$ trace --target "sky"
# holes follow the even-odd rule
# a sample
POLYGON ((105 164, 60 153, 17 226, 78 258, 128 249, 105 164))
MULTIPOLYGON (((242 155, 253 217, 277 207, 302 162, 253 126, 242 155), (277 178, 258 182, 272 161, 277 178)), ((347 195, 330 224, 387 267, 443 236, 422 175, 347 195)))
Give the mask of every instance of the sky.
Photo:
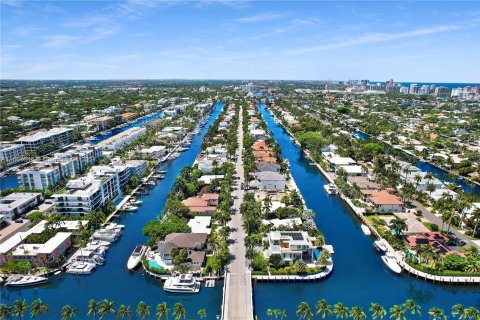
POLYGON ((0 70, 2 79, 244 79, 329 80, 364 79, 382 81, 392 78, 396 81, 480 83, 480 1, 368 1, 246 1, 226 0, 168 1, 164 0, 82 1, 1 0, 1 21, 0 70))

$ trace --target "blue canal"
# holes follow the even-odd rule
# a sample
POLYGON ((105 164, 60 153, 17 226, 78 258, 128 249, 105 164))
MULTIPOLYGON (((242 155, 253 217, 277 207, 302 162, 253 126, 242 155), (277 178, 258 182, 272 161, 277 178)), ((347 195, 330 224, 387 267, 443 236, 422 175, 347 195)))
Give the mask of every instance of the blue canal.
POLYGON ((21 289, 2 287, 0 302, 10 305, 16 300, 25 300, 29 302, 40 297, 45 303, 49 304, 51 312, 44 319, 58 319, 60 310, 63 305, 68 304, 80 308, 76 319, 85 319, 86 308, 89 300, 94 299, 98 300, 106 298, 115 301, 116 308, 121 304, 131 305, 134 315, 138 301, 143 301, 147 304, 152 306, 152 315, 157 304, 165 301, 171 310, 176 302, 183 303, 187 311, 187 318, 195 318, 199 309, 206 308, 209 319, 216 319, 216 315, 220 313, 222 297, 222 283, 217 283, 215 288, 202 288, 199 294, 189 295, 174 294, 164 292, 160 281, 145 276, 141 273, 132 273, 127 270, 126 263, 131 252, 137 244, 145 243, 146 239, 142 234, 142 228, 148 221, 155 218, 162 210, 176 178, 183 167, 188 164, 192 164, 200 149, 204 135, 221 111, 224 103, 217 103, 207 124, 193 140, 189 150, 183 153, 175 161, 164 163, 161 168, 167 171, 165 178, 149 191, 148 195, 144 196, 139 210, 135 213, 122 215, 118 222, 126 225, 122 238, 112 246, 107 254, 105 266, 98 267, 91 275, 81 276, 68 275, 63 273, 58 276, 53 276, 47 284, 38 287, 21 289))
MULTIPOLYGON (((424 161, 420 160, 415 164, 421 171, 426 172, 433 173, 436 177, 442 181, 446 182, 455 183, 461 187, 465 191, 476 195, 480 195, 480 187, 476 185, 469 184, 462 179, 458 178, 453 178, 449 177, 447 172, 424 161)), ((370 140, 370 136, 366 133, 356 130, 353 134, 361 140, 366 141, 370 140)))
POLYGON ((372 239, 362 234, 359 221, 345 204, 337 196, 328 196, 322 187, 327 181, 315 167, 310 166, 300 149, 291 141, 289 135, 280 125, 275 123, 263 104, 259 104, 259 109, 269 128, 282 149, 282 156, 290 162, 292 174, 309 208, 316 213, 315 221, 326 237, 327 243, 333 245, 335 251, 333 259, 335 267, 331 276, 326 280, 316 283, 295 284, 291 283, 255 283, 254 288, 254 308, 260 319, 267 319, 265 311, 269 308, 287 309, 288 319, 294 319, 296 307, 304 300, 313 306, 317 300, 324 299, 331 304, 341 302, 348 306, 362 306, 366 311, 371 302, 377 302, 388 308, 395 304, 401 304, 407 299, 413 299, 423 307, 423 315, 431 306, 437 306, 449 311, 454 303, 459 303, 480 307, 480 287, 468 286, 449 286, 429 283, 416 279, 405 274, 395 275, 386 268, 372 244, 372 239))

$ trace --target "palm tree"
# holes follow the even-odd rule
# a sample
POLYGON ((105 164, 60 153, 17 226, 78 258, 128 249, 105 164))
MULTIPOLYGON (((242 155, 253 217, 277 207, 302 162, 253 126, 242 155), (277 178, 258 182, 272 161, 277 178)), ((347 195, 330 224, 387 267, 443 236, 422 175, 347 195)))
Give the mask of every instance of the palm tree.
POLYGON ((278 315, 280 318, 281 319, 287 318, 286 310, 284 309, 280 310, 279 311, 278 315))
POLYGON ((341 303, 339 302, 334 305, 333 312, 336 316, 336 318, 340 318, 341 319, 350 317, 349 316, 349 309, 341 303))
POLYGON ((101 303, 98 310, 98 314, 100 317, 101 320, 106 314, 115 314, 115 309, 113 308, 114 302, 107 299, 104 299, 101 303))
POLYGON ((156 308, 156 315, 158 320, 162 320, 164 316, 167 320, 168 318, 168 313, 169 309, 167 307, 166 301, 162 303, 158 304, 156 308))
POLYGON ((200 317, 202 319, 207 317, 206 310, 204 309, 199 309, 197 313, 200 317))
POLYGON ((299 318, 302 319, 310 320, 313 315, 312 309, 308 304, 307 302, 302 302, 298 305, 296 313, 299 318))
POLYGON ((18 318, 23 319, 24 316, 28 308, 28 304, 24 301, 26 300, 17 300, 16 302, 15 300, 13 307, 11 308, 11 312, 14 316, 18 318))
POLYGON ((392 219, 389 225, 389 226, 391 230, 395 230, 396 234, 394 235, 399 238, 402 236, 403 232, 404 231, 408 229, 408 227, 404 219, 398 218, 400 217, 394 217, 396 218, 392 219))
POLYGON ((76 315, 78 308, 74 307, 71 307, 70 305, 66 305, 62 307, 61 314, 61 320, 63 320, 74 319, 76 315))
POLYGON ((434 307, 430 309, 428 313, 429 313, 432 318, 432 320, 445 320, 448 318, 445 314, 444 310, 440 308, 436 307, 434 307))
POLYGON ((150 315, 150 309, 151 307, 147 305, 142 301, 140 301, 137 306, 137 311, 136 309, 137 314, 141 319, 145 319, 146 317, 150 315))
POLYGON ((479 319, 480 315, 480 313, 478 309, 474 307, 471 307, 467 308, 466 312, 469 318, 469 319, 473 319, 475 320, 479 319))
POLYGON ((362 320, 366 319, 366 313, 362 310, 363 309, 357 306, 355 306, 350 309, 350 317, 354 320, 362 320))
POLYGON ((186 311, 182 303, 177 303, 174 305, 173 312, 174 317, 175 315, 175 320, 179 320, 186 317, 186 311))
POLYGON ((43 303, 41 299, 35 299, 31 304, 30 310, 31 318, 34 318, 48 312, 49 311, 49 307, 48 305, 43 303))
POLYGON ((11 309, 6 305, 5 304, 1 304, 0 307, 0 319, 3 320, 7 318, 10 314, 11 313, 11 309))
POLYGON ((118 310, 116 319, 127 319, 129 320, 131 318, 131 314, 130 305, 126 306, 123 304, 121 305, 120 305, 118 310))
POLYGON ((454 316, 458 316, 460 320, 466 319, 468 315, 467 316, 466 308, 461 304, 455 304, 452 309, 452 315, 454 316))
POLYGON ((325 319, 326 316, 332 314, 332 309, 331 305, 328 305, 326 301, 327 300, 322 299, 322 300, 317 301, 316 306, 316 310, 317 308, 316 314, 320 314, 322 315, 322 319, 325 319))
POLYGON ((372 319, 378 319, 376 318, 383 319, 387 312, 383 306, 377 303, 373 302, 372 302, 370 307, 369 310, 370 311, 372 312, 372 319))
POLYGON ((402 320, 406 320, 406 318, 404 315, 406 311, 402 309, 399 305, 394 305, 394 306, 390 308, 390 317, 391 319, 402 320))
POLYGON ((413 300, 409 299, 403 305, 406 311, 410 311, 412 315, 419 314, 417 315, 421 315, 421 306, 415 303, 413 300))
POLYGON ((95 320, 98 313, 99 305, 99 304, 96 300, 92 299, 88 302, 87 317, 93 317, 95 320))

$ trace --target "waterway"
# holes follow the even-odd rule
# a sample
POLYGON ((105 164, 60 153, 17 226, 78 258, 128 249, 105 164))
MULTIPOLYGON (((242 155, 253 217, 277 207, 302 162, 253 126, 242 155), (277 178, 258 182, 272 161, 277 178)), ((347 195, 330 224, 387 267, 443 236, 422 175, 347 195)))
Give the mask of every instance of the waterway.
POLYGON ((218 281, 215 288, 208 288, 202 287, 200 293, 191 295, 167 293, 163 290, 162 285, 159 280, 147 277, 140 273, 132 273, 127 270, 126 265, 127 260, 135 245, 146 242, 146 238, 142 234, 141 230, 148 221, 154 219, 162 210, 176 178, 184 166, 193 162, 200 151, 203 137, 223 108, 224 103, 217 103, 207 124, 193 140, 189 150, 182 153, 180 157, 173 161, 162 164, 162 169, 167 171, 165 178, 150 190, 149 194, 141 198, 143 202, 138 211, 131 214, 122 215, 118 222, 126 225, 122 238, 116 243, 111 246, 107 254, 105 266, 98 267, 91 275, 77 276, 62 273, 58 276, 53 276, 48 283, 42 286, 21 289, 1 287, 0 303, 11 305, 16 300, 25 300, 29 302, 40 297, 45 303, 49 304, 51 311, 44 319, 58 319, 60 310, 63 305, 68 304, 79 308, 77 319, 85 319, 86 308, 89 300, 94 299, 98 300, 106 298, 115 301, 116 308, 121 304, 131 305, 133 319, 137 303, 142 300, 147 304, 152 306, 152 315, 157 304, 165 301, 171 310, 176 302, 183 303, 187 311, 187 318, 194 318, 199 309, 206 308, 208 315, 207 319, 216 319, 216 315, 220 314, 223 284, 218 281))
POLYGON ((406 274, 395 275, 384 266, 378 253, 373 249, 372 239, 362 234, 359 221, 339 197, 327 195, 322 186, 328 182, 315 167, 309 165, 307 160, 280 124, 275 123, 263 104, 259 104, 259 109, 269 128, 282 150, 282 157, 289 160, 292 174, 309 208, 316 213, 315 221, 320 230, 325 234, 327 243, 333 245, 335 252, 333 257, 335 266, 332 275, 326 280, 315 283, 254 283, 254 307, 259 319, 267 319, 265 311, 269 308, 286 309, 288 319, 294 319, 296 307, 304 300, 313 306, 317 300, 324 299, 331 304, 341 302, 348 306, 358 305, 367 310, 371 302, 377 302, 388 308, 395 304, 400 304, 411 298, 423 306, 424 315, 431 306, 437 306, 449 311, 454 303, 459 303, 480 307, 480 287, 466 286, 450 286, 431 283, 416 279, 406 274))
MULTIPOLYGON (((472 194, 480 195, 480 186, 467 183, 466 181, 457 177, 455 178, 448 177, 448 172, 430 164, 430 163, 420 160, 419 159, 415 165, 423 172, 428 172, 434 174, 439 180, 457 184, 465 191, 472 194)), ((368 134, 361 131, 355 131, 353 134, 361 140, 365 141, 369 141, 370 137, 368 134)))

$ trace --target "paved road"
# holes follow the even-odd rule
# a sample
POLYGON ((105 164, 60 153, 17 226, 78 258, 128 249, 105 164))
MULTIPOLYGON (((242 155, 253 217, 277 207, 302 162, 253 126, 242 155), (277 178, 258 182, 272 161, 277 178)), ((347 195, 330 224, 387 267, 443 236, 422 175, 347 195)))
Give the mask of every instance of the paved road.
MULTIPOLYGON (((422 211, 422 215, 431 222, 437 224, 441 229, 442 227, 442 219, 434 214, 427 210, 423 205, 416 201, 412 201, 415 207, 414 209, 416 210, 420 210, 422 211)), ((468 236, 451 227, 449 231, 453 232, 456 237, 466 242, 468 246, 477 246, 479 245, 471 241, 468 236)), ((445 223, 443 229, 443 230, 447 231, 448 227, 445 223)))
POLYGON ((242 107, 240 107, 240 117, 238 131, 238 138, 239 144, 236 153, 237 158, 236 165, 236 173, 240 178, 236 189, 232 193, 234 200, 232 218, 228 225, 232 231, 230 237, 229 248, 232 258, 227 267, 225 294, 223 320, 253 320, 253 311, 252 296, 251 277, 250 272, 247 268, 247 262, 245 256, 246 251, 244 244, 245 233, 242 224, 242 218, 239 209, 243 199, 244 191, 240 187, 245 181, 242 156, 243 145, 242 116, 242 107))

